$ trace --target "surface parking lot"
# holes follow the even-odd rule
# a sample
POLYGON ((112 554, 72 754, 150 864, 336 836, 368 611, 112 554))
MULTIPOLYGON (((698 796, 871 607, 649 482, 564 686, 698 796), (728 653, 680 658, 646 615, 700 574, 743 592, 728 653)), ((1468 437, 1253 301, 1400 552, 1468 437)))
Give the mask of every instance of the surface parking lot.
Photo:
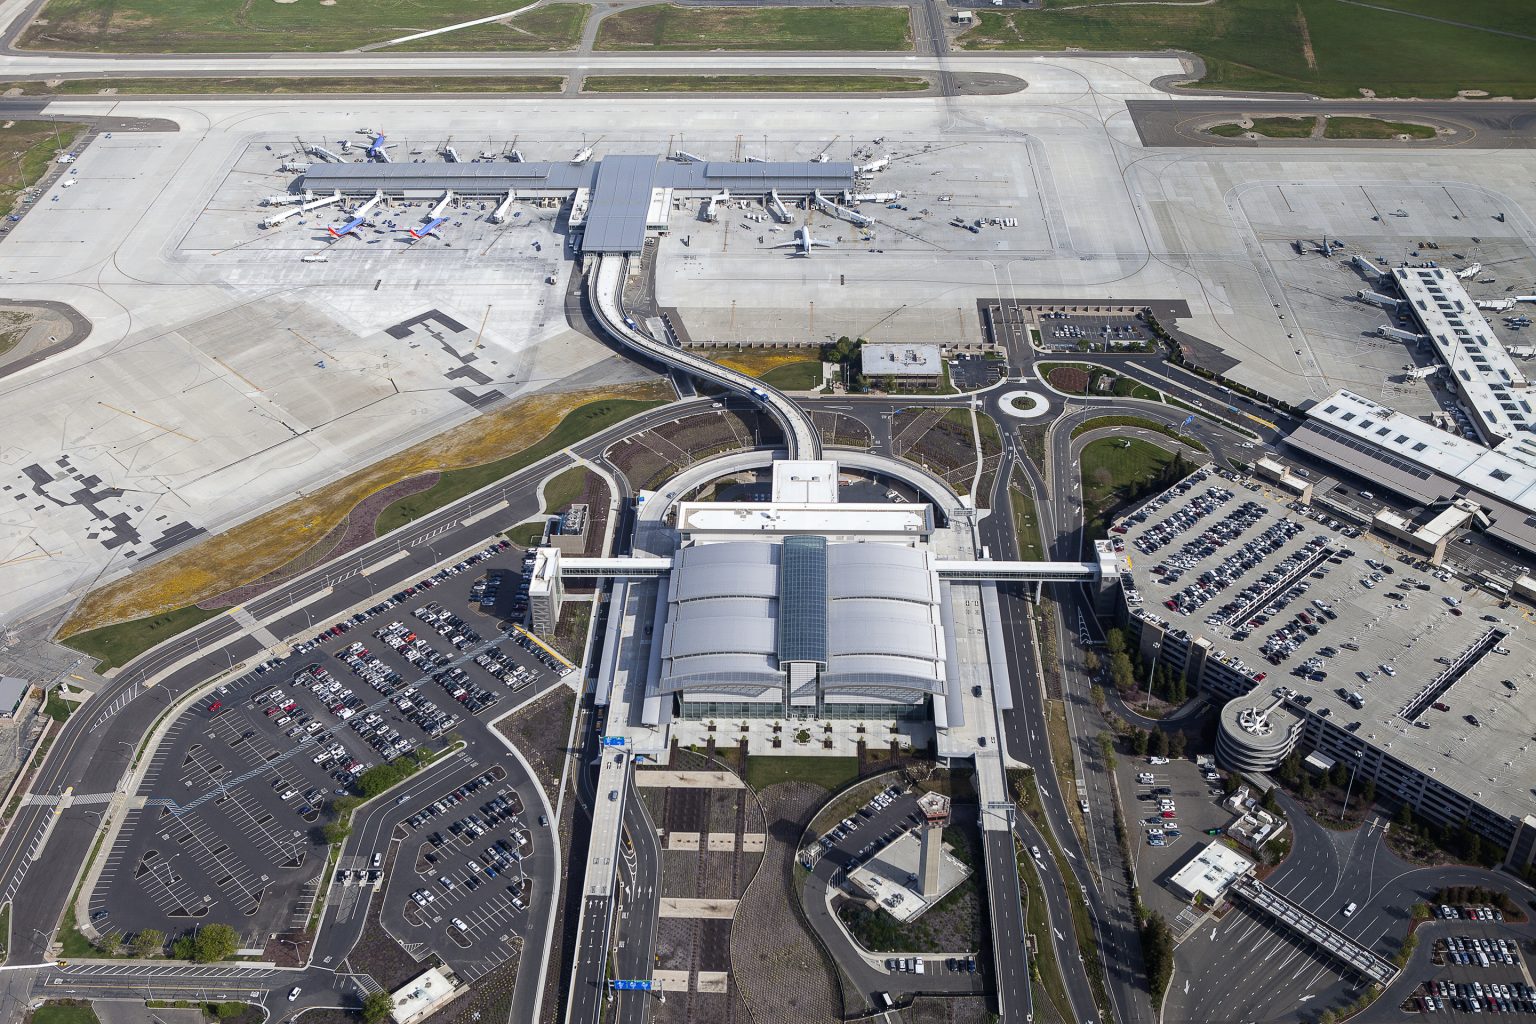
POLYGON ((420 749, 440 750, 468 718, 490 717, 569 671, 526 634, 501 624, 470 597, 476 580, 496 565, 515 575, 522 556, 497 544, 296 645, 290 658, 268 662, 196 704, 177 719, 151 760, 141 791, 147 803, 127 816, 90 899, 91 923, 102 933, 129 934, 152 926, 173 935, 198 923, 228 922, 258 946, 269 934, 304 927, 313 906, 325 859, 318 830, 328 819, 327 801, 353 791, 357 778, 371 767, 420 749))
POLYGON ((1415 992, 1406 1008, 1426 1013, 1507 1013, 1536 1014, 1536 992, 1518 935, 1492 919, 1493 908, 1446 908, 1455 912, 1480 911, 1488 916, 1483 919, 1449 921, 1433 929, 1432 962, 1443 968, 1415 992))
POLYGON ((548 836, 541 814, 509 780, 507 772, 498 764, 449 783, 446 790, 425 794, 401 809, 408 815, 396 835, 403 835, 384 893, 380 918, 386 928, 407 946, 418 943, 432 948, 468 981, 481 976, 508 958, 527 925, 527 910, 533 897, 533 864, 554 855, 536 836, 548 836))
POLYGON ((1155 882, 1172 873, 1210 840, 1205 830, 1227 826, 1234 814, 1218 803, 1224 793, 1220 775, 1185 758, 1152 758, 1123 759, 1118 769, 1124 819, 1131 831, 1135 854, 1135 873, 1142 883, 1143 898, 1172 921, 1185 905, 1155 882))

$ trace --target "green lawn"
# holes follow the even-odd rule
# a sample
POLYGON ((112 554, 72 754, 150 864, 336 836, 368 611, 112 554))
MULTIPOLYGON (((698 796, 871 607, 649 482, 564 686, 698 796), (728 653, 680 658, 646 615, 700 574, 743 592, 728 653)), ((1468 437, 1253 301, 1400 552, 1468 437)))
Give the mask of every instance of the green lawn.
POLYGON ((1248 132, 1269 138, 1309 138, 1316 126, 1316 117, 1299 117, 1279 116, 1281 117, 1252 118, 1252 127, 1244 128, 1236 123, 1218 125, 1210 129, 1210 133, 1224 137, 1240 137, 1248 132))
POLYGON ((532 0, 383 0, 367 4, 338 3, 328 6, 313 0, 281 4, 270 0, 50 0, 21 37, 21 45, 28 48, 110 52, 239 52, 284 51, 318 52, 343 50, 457 23, 505 13, 527 5, 532 0))
POLYGON ((1156 445, 1137 438, 1101 438, 1086 445, 1082 452, 1081 463, 1085 516, 1089 523, 1090 535, 1102 533, 1101 526, 1120 508, 1142 495, 1167 487, 1194 468, 1189 462, 1181 463, 1184 472, 1175 474, 1175 456, 1156 445))
POLYGON ((75 1004, 50 1003, 38 1008, 32 1015, 32 1024, 99 1024, 99 1019, 88 1003, 75 1004))
POLYGON ((1082 422, 1072 430, 1071 436, 1075 438, 1094 430, 1117 426, 1137 427, 1159 433, 1176 440, 1200 452, 1209 451, 1202 443, 1157 421, 1138 416, 1122 415, 1105 415, 1082 422))
POLYGON ((582 82, 582 92, 650 93, 691 92, 726 93, 791 92, 819 93, 916 92, 929 90, 931 83, 925 78, 869 75, 727 75, 704 76, 674 75, 627 75, 623 76, 589 76, 582 82))
POLYGON ((32 185, 43 177, 59 149, 67 149, 84 129, 81 124, 28 121, 15 121, 0 129, 0 213, 9 213, 22 190, 32 185))
POLYGON ((681 7, 666 3, 623 10, 604 19, 598 31, 596 50, 688 50, 885 51, 913 49, 907 8, 681 7))
POLYGON ((578 45, 586 22, 591 12, 591 6, 581 3, 553 3, 528 12, 508 21, 485 24, 428 37, 385 49, 398 52, 415 51, 548 51, 573 49, 578 45))
POLYGON ((1419 140, 1434 138, 1437 132, 1430 125, 1386 121, 1368 117, 1335 116, 1325 120, 1324 137, 1328 139, 1395 139, 1399 136, 1406 135, 1419 140))
MULTIPOLYGON (((979 13, 976 27, 960 38, 962 47, 985 49, 1191 50, 1204 57, 1208 71, 1200 86, 1231 90, 1286 90, 1331 97, 1359 97, 1362 87, 1392 97, 1453 97, 1459 90, 1480 89, 1496 95, 1536 96, 1536 43, 1492 34, 1475 27, 1460 28, 1405 15, 1397 16, 1339 0, 1223 0, 1206 6, 1110 5, 1061 10, 979 13)), ((1530 22, 1529 5, 1510 0, 1491 0, 1466 17, 1425 0, 1388 0, 1392 6, 1459 21, 1519 29, 1530 22)))
MULTIPOLYGON (((759 790, 780 782, 797 781, 818 785, 830 791, 834 791, 853 781, 857 775, 857 759, 853 757, 785 756, 756 755, 747 757, 745 780, 752 788, 759 790)), ((785 722, 786 746, 791 740, 793 729, 791 723, 785 722)))
POLYGON ((95 95, 107 89, 122 95, 153 94, 191 95, 196 94, 246 94, 261 95, 284 94, 306 94, 495 93, 557 92, 564 83, 560 76, 490 77, 451 76, 415 77, 403 76, 391 78, 339 78, 317 77, 265 78, 240 77, 236 78, 194 77, 184 78, 76 79, 60 82, 55 88, 38 81, 19 81, 0 83, 0 92, 19 88, 25 96, 95 95))
POLYGON ((524 450, 494 462, 443 473, 436 484, 424 492, 401 499, 386 507, 376 520, 376 535, 380 536, 542 459, 609 426, 663 403, 659 401, 627 399, 604 399, 575 408, 544 438, 524 450))
POLYGON ((10 942, 11 910, 11 903, 7 902, 0 910, 0 963, 3 963, 8 953, 10 942))
POLYGON ((123 665, 157 644, 221 613, 223 609, 211 610, 188 606, 158 615, 127 621, 72 635, 62 640, 65 645, 98 659, 96 671, 103 672, 123 665))
POLYGON ((576 500, 584 491, 587 478, 590 472, 585 466, 575 466, 559 474, 547 482, 544 487, 544 512, 555 513, 562 511, 576 500))
POLYGON ((812 390, 822 386, 822 364, 818 359, 784 364, 769 370, 758 378, 770 386, 781 390, 790 391, 812 390))
POLYGON ((1034 499, 1020 491, 1017 487, 1010 487, 1009 491, 1015 527, 1019 559, 1025 561, 1042 561, 1044 557, 1034 499))

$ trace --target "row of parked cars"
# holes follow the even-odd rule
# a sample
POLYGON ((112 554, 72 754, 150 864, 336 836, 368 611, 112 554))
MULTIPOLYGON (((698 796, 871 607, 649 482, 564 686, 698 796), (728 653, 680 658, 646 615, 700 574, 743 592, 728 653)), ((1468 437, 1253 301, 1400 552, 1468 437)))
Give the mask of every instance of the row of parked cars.
POLYGON ((482 637, 464 619, 434 601, 416 608, 412 614, 418 619, 461 650, 480 643, 482 637))
MULTIPOLYGON (((1144 555, 1151 555, 1173 543, 1181 535, 1196 528, 1236 495, 1232 490, 1220 486, 1211 486, 1183 506, 1149 527, 1133 542, 1138 552, 1144 555)), ((1172 492, 1153 498, 1122 522, 1111 528, 1111 533, 1126 534, 1130 527, 1145 522, 1162 509, 1165 504, 1187 493, 1205 479, 1203 473, 1197 472, 1176 485, 1172 492)))
POLYGON ((493 691, 474 682, 463 668, 455 667, 450 669, 432 674, 432 678, 454 699, 464 706, 470 714, 477 714, 495 705, 499 700, 499 696, 493 691))
MULTIPOLYGON (((1202 561, 1236 540, 1264 517, 1264 507, 1250 500, 1229 511, 1218 520, 1181 546, 1179 550, 1152 567, 1152 571, 1165 584, 1174 585, 1202 561)), ((1225 561, 1217 568, 1225 568, 1225 561)), ((1221 488, 1221 493, 1232 493, 1221 488)))
POLYGON ((1437 916, 1444 919, 1480 920, 1502 922, 1504 918, 1504 913, 1495 907, 1477 905, 1459 906, 1441 905, 1436 910, 1437 916))
POLYGON ((1495 964, 1514 965, 1518 963, 1518 945, 1512 940, 1500 937, 1490 938, 1459 936, 1448 936, 1443 939, 1447 959, 1458 964, 1485 967, 1495 964))
POLYGON ((383 642, 409 663, 426 671, 448 665, 454 659, 439 651, 408 626, 397 620, 375 631, 374 636, 383 642))
POLYGON ((570 667, 564 664, 542 647, 534 643, 530 635, 517 629, 512 634, 512 638, 519 646, 532 655, 548 669, 562 678, 571 671, 570 667))
POLYGON ((1484 984, 1480 982, 1457 983, 1445 979, 1428 984, 1432 993, 1419 997, 1420 1008, 1425 1012, 1456 1010, 1461 1012, 1528 1013, 1536 1012, 1536 988, 1523 982, 1484 984))
POLYGON ((420 830, 430 820, 469 798, 473 794, 496 781, 496 776, 489 770, 447 793, 409 818, 407 822, 413 829, 420 830))
POLYGON ((500 679, 509 686, 514 694, 537 679, 532 671, 519 664, 503 650, 493 647, 476 656, 475 662, 492 675, 500 679))

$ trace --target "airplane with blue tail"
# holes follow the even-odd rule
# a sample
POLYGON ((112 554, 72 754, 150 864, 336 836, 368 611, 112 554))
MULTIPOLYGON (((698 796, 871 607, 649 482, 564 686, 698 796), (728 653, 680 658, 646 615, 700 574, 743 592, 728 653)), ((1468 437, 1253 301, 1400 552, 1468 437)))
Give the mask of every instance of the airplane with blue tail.
POLYGON ((413 239, 421 239, 430 235, 440 237, 437 229, 447 221, 447 217, 437 217, 432 219, 424 225, 418 228, 406 229, 413 239))
POLYGON ((365 153, 369 159, 387 163, 391 161, 387 151, 393 144, 386 145, 384 135, 380 134, 375 137, 365 153))
POLYGON ((350 220, 340 227, 328 226, 327 230, 332 237, 338 239, 350 234, 355 235, 359 234, 359 229, 366 224, 366 219, 362 217, 355 217, 350 220))

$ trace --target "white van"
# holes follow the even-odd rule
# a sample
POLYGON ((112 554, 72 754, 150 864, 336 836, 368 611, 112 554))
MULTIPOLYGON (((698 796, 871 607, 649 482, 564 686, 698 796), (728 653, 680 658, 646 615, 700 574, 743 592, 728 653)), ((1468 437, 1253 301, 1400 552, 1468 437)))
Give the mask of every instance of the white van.
POLYGON ((925 962, 923 958, 920 957, 915 959, 915 973, 921 975, 925 973, 925 962))
POLYGON ((1343 916, 1348 917, 1352 916, 1357 909, 1357 902, 1350 902, 1343 910, 1343 916))

